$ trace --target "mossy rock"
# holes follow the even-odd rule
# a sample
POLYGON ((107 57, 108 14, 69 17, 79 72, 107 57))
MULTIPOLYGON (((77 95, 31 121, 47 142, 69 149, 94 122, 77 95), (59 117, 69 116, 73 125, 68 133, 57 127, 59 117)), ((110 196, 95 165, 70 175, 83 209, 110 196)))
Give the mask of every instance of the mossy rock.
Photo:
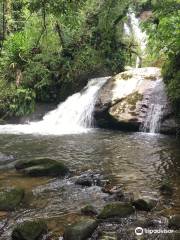
POLYGON ((111 218, 116 217, 124 218, 128 216, 133 213, 134 213, 134 209, 132 205, 130 204, 132 203, 119 202, 115 202, 113 203, 107 204, 103 209, 99 215, 98 218, 103 219, 111 218))
POLYGON ((35 158, 37 159, 29 160, 22 160, 16 163, 15 167, 17 171, 19 171, 25 174, 25 175, 37 177, 42 176, 65 176, 69 171, 69 169, 61 162, 56 161, 48 158, 35 158))
POLYGON ((84 220, 72 225, 65 230, 64 235, 64 240, 85 240, 90 237, 97 227, 97 221, 92 219, 84 219, 84 220))
POLYGON ((169 227, 175 229, 176 230, 180 229, 180 215, 174 215, 170 217, 169 222, 169 227))
POLYGON ((12 233, 12 240, 37 240, 44 235, 42 234, 46 234, 48 230, 47 225, 44 221, 40 221, 40 220, 38 221, 26 221, 17 225, 14 229, 12 233))
POLYGON ((137 210, 146 211, 151 211, 157 204, 157 200, 149 197, 143 197, 138 199, 134 201, 133 200, 133 204, 137 210))
POLYGON ((95 207, 91 205, 87 205, 81 209, 81 213, 85 215, 90 216, 97 215, 97 211, 95 207))
POLYGON ((23 199, 25 194, 24 190, 19 188, 11 188, 13 189, 8 189, 1 191, 0 192, 0 211, 12 211, 16 209, 19 206, 23 199))
POLYGON ((160 187, 159 189, 162 194, 165 195, 172 195, 173 193, 173 188, 169 182, 164 182, 160 187))

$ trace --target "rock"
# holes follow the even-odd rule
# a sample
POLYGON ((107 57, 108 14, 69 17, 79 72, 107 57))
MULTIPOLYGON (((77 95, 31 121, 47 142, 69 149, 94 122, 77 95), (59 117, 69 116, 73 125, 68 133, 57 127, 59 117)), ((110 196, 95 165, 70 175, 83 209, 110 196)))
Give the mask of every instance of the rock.
POLYGON ((127 71, 121 73, 109 79, 99 92, 99 95, 96 102, 95 107, 94 115, 96 122, 99 127, 123 130, 134 131, 139 131, 140 128, 142 128, 148 114, 152 110, 150 105, 157 104, 157 95, 158 97, 158 104, 163 105, 163 113, 161 117, 161 121, 162 125, 160 131, 160 132, 170 134, 174 133, 178 130, 178 125, 175 121, 175 117, 172 109, 167 99, 165 88, 162 80, 160 83, 161 76, 161 72, 159 68, 151 67, 145 68, 131 69, 127 71))
POLYGON ((94 206, 90 205, 87 205, 81 209, 81 213, 85 215, 90 216, 97 215, 97 211, 94 206))
POLYGON ((89 237, 90 237, 97 227, 97 221, 92 219, 83 219, 85 220, 78 223, 76 223, 67 228, 64 233, 64 240, 85 240, 89 237))
POLYGON ((25 222, 18 224, 14 229, 12 233, 12 240, 37 240, 44 235, 42 234, 46 234, 48 230, 46 223, 43 221, 25 221, 25 222))
POLYGON ((89 171, 85 173, 80 176, 76 179, 75 184, 78 185, 89 187, 94 186, 92 185, 100 186, 104 186, 102 185, 106 184, 107 180, 104 180, 102 176, 100 174, 94 173, 90 171, 89 171))
POLYGON ((157 200, 149 197, 142 197, 136 200, 134 200, 132 204, 134 205, 137 210, 147 211, 151 211, 157 204, 157 200))
POLYGON ((165 182, 160 186, 159 190, 160 190, 162 194, 167 195, 172 195, 173 193, 173 189, 170 183, 169 182, 165 182))
POLYGON ((172 135, 177 133, 179 128, 180 128, 180 125, 179 125, 177 120, 176 119, 173 115, 171 115, 169 116, 163 120, 161 125, 160 132, 164 134, 167 134, 172 135))
POLYGON ((87 187, 91 187, 93 184, 93 179, 89 177, 82 177, 78 179, 77 179, 75 183, 77 185, 86 186, 87 187))
POLYGON ((0 192, 0 211, 12 211, 16 209, 19 206, 23 199, 25 194, 23 189, 17 188, 13 188, 11 189, 7 189, 0 192))
POLYGON ((169 227, 175 229, 176 230, 180 229, 180 215, 174 215, 170 217, 169 222, 169 227))
POLYGON ((98 218, 103 219, 111 218, 116 217, 118 217, 123 218, 128 216, 133 213, 134 213, 134 209, 132 205, 129 203, 119 202, 115 202, 113 203, 107 204, 103 209, 99 215, 98 218))
POLYGON ((61 162, 56 161, 48 158, 35 158, 37 159, 29 160, 24 160, 17 162, 15 166, 16 170, 21 172, 25 174, 26 175, 37 177, 40 176, 54 176, 52 177, 59 176, 65 176, 69 171, 69 169, 61 162))

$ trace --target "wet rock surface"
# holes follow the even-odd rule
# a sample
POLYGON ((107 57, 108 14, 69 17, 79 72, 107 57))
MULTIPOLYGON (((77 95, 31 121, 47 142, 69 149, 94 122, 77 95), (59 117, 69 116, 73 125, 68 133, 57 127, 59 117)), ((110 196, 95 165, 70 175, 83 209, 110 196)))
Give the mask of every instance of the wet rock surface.
POLYGON ((80 222, 77 223, 67 228, 65 231, 63 239, 66 240, 85 240, 92 235, 97 226, 98 225, 96 220, 90 219, 85 219, 84 221, 80 222))
POLYGON ((170 217, 169 222, 169 227, 172 228, 176 229, 180 229, 180 214, 178 215, 174 215, 170 217))
MULTIPOLYGON (((142 130, 147 117, 148 113, 152 111, 152 104, 162 105, 162 109, 163 113, 161 117, 161 127, 160 132, 167 134, 175 134, 178 129, 178 123, 177 123, 171 107, 168 101, 165 93, 165 89, 164 85, 162 81, 160 69, 158 68, 149 67, 149 68, 132 69, 128 71, 119 74, 109 79, 99 92, 99 96, 96 102, 95 111, 94 115, 97 123, 99 127, 115 129, 133 131, 137 131, 142 130)), ((147 128, 150 126, 146 126, 147 128)))
POLYGON ((131 204, 131 203, 118 202, 114 202, 114 203, 107 204, 103 209, 98 216, 99 219, 106 219, 110 218, 117 217, 123 218, 128 216, 132 214, 133 212, 134 214, 134 209, 132 205, 131 204))
POLYGON ((96 216, 98 213, 97 209, 92 205, 87 205, 81 209, 81 213, 84 215, 91 216, 96 216))
POLYGON ((64 176, 68 174, 69 170, 62 162, 60 162, 47 158, 36 158, 38 159, 20 161, 15 164, 15 167, 17 171, 21 172, 26 175, 31 176, 54 176, 64 176))
POLYGON ((24 197, 25 193, 23 189, 19 188, 11 188, 9 189, 1 189, 0 192, 0 211, 12 211, 16 209, 21 203, 24 197))
POLYGON ((42 239, 43 234, 46 234, 48 230, 47 227, 46 223, 44 221, 40 221, 40 220, 38 221, 26 221, 17 225, 14 229, 12 233, 12 240, 35 240, 42 239))
POLYGON ((104 179, 102 175, 98 173, 90 172, 92 171, 87 171, 87 172, 81 175, 75 180, 75 184, 78 185, 86 187, 97 186, 101 186, 101 187, 105 185, 108 181, 109 180, 104 179))
POLYGON ((135 200, 134 200, 132 204, 134 205, 137 210, 146 211, 151 211, 155 206, 156 208, 157 202, 157 200, 153 198, 149 197, 142 197, 140 198, 139 198, 135 200))

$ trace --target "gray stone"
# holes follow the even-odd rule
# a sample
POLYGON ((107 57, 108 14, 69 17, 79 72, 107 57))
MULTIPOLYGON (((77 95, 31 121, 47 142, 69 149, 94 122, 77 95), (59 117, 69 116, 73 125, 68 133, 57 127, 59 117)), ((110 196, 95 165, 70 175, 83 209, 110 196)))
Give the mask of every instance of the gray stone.
POLYGON ((137 210, 146 211, 151 211, 157 204, 157 200, 153 198, 147 197, 141 197, 141 198, 134 200, 132 204, 134 205, 137 210))
POLYGON ((26 175, 37 177, 40 176, 65 176, 69 171, 69 169, 61 162, 56 161, 48 158, 35 158, 37 159, 27 160, 22 160, 17 162, 15 166, 16 170, 21 172, 25 174, 26 175))
POLYGON ((39 238, 43 236, 43 234, 47 233, 48 229, 46 223, 43 221, 26 221, 22 223, 17 225, 14 229, 12 233, 12 240, 36 240, 41 239, 39 238))
POLYGON ((5 189, 0 191, 0 211, 12 211, 16 209, 20 204, 22 201, 24 197, 24 190, 19 188, 11 188, 9 189, 5 189))
POLYGON ((75 224, 74 224, 66 229, 64 233, 64 240, 85 240, 89 237, 90 237, 97 227, 97 221, 92 219, 84 219, 84 220, 75 224))
POLYGON ((98 218, 103 219, 111 218, 116 217, 124 218, 134 213, 134 209, 132 205, 130 204, 132 203, 120 202, 115 202, 113 203, 107 204, 103 209, 99 215, 98 218))

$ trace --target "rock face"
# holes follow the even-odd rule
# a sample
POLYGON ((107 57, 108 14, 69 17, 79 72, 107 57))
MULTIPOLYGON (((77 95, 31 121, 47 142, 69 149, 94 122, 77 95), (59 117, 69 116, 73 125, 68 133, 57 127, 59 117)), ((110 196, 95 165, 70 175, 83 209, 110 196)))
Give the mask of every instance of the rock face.
POLYGON ((40 176, 65 176, 69 171, 69 170, 62 162, 58 162, 54 160, 47 158, 36 158, 38 159, 28 160, 24 160, 17 162, 15 166, 16 170, 21 172, 25 174, 26 175, 37 177, 40 176))
MULTIPOLYGON (((94 115, 98 126, 105 128, 112 128, 114 129, 138 131, 145 126, 147 129, 151 127, 144 123, 146 123, 149 114, 153 109, 155 116, 160 110, 164 113, 157 116, 161 122, 160 132, 165 133, 171 134, 175 133, 178 127, 174 117, 169 103, 168 102, 165 91, 165 87, 161 77, 161 73, 159 68, 151 67, 146 68, 141 68, 133 69, 119 74, 109 79, 99 92, 99 96, 96 102, 94 115), (159 108, 152 109, 152 105, 159 108)), ((151 119, 148 119, 151 125, 151 119)))

